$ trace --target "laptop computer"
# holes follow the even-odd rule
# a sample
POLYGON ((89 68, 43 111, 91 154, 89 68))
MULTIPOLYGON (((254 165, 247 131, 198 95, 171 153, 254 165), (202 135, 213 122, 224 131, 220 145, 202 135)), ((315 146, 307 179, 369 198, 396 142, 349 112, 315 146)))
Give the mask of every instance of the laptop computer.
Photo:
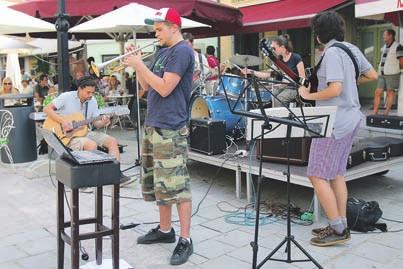
POLYGON ((73 151, 63 144, 61 140, 56 136, 56 134, 48 130, 41 128, 40 131, 43 136, 48 144, 57 152, 57 154, 63 158, 68 159, 79 165, 99 163, 107 162, 111 162, 116 160, 114 157, 104 152, 98 150, 90 151, 73 151))

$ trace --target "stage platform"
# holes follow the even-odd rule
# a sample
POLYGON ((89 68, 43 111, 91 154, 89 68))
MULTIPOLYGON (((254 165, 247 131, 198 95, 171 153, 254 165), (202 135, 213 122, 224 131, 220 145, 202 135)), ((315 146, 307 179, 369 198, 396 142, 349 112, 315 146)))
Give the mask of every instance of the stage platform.
MULTIPOLYGON (((224 158, 230 155, 218 155, 210 156, 190 150, 189 153, 189 159, 200 162, 228 169, 235 171, 236 197, 241 199, 241 182, 243 174, 245 174, 246 182, 246 191, 247 199, 250 203, 254 195, 252 192, 252 175, 259 175, 259 160, 257 160, 255 155, 245 157, 237 156, 238 157, 224 158)), ((346 177, 346 181, 349 181, 390 170, 403 163, 403 156, 401 157, 395 157, 391 158, 386 161, 372 162, 368 161, 347 170, 346 177)), ((268 162, 263 162, 262 173, 265 179, 273 179, 283 181, 287 180, 283 172, 288 168, 285 164, 281 164, 268 162)), ((307 166, 301 166, 291 165, 290 169, 291 175, 291 183, 313 188, 306 175, 307 166)), ((316 196, 313 192, 314 200, 314 210, 315 218, 318 219, 319 215, 319 204, 316 196)))

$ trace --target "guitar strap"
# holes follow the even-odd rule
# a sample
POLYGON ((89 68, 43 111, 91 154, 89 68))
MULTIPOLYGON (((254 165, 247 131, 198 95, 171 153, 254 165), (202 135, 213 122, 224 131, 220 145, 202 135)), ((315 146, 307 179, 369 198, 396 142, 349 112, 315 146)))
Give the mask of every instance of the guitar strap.
MULTIPOLYGON (((358 65, 356 61, 354 56, 349 48, 345 45, 339 42, 337 42, 333 44, 329 47, 337 47, 345 51, 350 58, 354 66, 355 70, 355 75, 356 81, 357 83, 360 74, 359 73, 358 65)), ((318 63, 314 68, 314 73, 317 74, 317 70, 318 70, 322 62, 323 58, 325 54, 323 54, 320 59, 318 63)))
POLYGON ((347 53, 351 60, 354 66, 355 70, 355 75, 356 81, 357 83, 360 74, 359 73, 358 65, 354 56, 351 51, 347 46, 342 43, 336 42, 338 43, 334 43, 331 47, 337 47, 341 49, 347 53))
POLYGON ((87 119, 88 107, 88 101, 86 102, 85 113, 85 119, 87 119))
MULTIPOLYGON (((85 111, 85 119, 87 119, 88 109, 88 101, 86 101, 85 106, 86 104, 85 111)), ((89 126, 88 126, 91 131, 95 130, 96 129, 90 122, 89 126)))

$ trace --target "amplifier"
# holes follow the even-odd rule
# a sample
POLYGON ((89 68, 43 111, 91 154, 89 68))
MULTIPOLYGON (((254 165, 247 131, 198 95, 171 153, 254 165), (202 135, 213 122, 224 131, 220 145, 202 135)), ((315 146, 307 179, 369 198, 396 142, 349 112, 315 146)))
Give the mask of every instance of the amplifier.
MULTIPOLYGON (((272 138, 268 139, 263 139, 262 161, 266 161, 282 163, 287 163, 286 146, 284 142, 285 138, 272 138)), ((290 164, 301 165, 308 165, 310 147, 312 138, 308 137, 299 137, 297 138, 290 138, 289 148, 290 164)), ((257 158, 260 159, 260 140, 256 141, 257 158)))
POLYGON ((191 119, 190 124, 190 148, 195 151, 203 153, 208 155, 212 155, 224 153, 226 149, 226 139, 225 141, 226 125, 225 120, 214 120, 206 118, 202 118, 198 119, 191 119))

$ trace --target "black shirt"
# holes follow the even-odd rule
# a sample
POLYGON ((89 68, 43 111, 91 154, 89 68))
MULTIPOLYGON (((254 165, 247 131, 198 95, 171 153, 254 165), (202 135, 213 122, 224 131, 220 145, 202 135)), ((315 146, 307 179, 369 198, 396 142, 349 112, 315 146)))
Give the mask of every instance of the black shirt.
MULTIPOLYGON (((301 61, 302 63, 302 59, 300 55, 296 53, 292 53, 291 56, 287 62, 286 62, 282 60, 295 74, 299 76, 297 66, 301 61)), ((280 73, 276 73, 274 76, 275 79, 279 81, 280 81, 283 79, 283 75, 280 73)))
POLYGON ((40 84, 37 84, 35 87, 35 92, 37 92, 41 98, 43 98, 47 96, 48 94, 49 87, 47 86, 42 87, 40 84))
POLYGON ((285 62, 287 65, 295 74, 299 75, 298 71, 297 66, 301 61, 302 63, 302 59, 300 55, 296 53, 292 53, 290 59, 286 62, 285 62))

